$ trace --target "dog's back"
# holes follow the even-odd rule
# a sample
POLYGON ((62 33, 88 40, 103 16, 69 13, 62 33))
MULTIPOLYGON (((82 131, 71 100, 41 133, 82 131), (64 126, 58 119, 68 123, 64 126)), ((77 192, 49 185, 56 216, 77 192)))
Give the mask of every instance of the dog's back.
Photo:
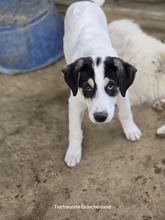
POLYGON ((153 103, 154 101, 165 97, 165 44, 158 40, 148 35, 141 30, 138 25, 130 20, 123 19, 119 20, 110 23, 109 28, 109 33, 112 43, 118 54, 122 59, 135 65, 138 71, 133 85, 129 90, 131 105, 135 105, 147 102, 148 103, 153 103))
POLYGON ((64 47, 64 51, 67 63, 70 63, 82 56, 97 55, 97 54, 101 55, 102 51, 107 54, 118 57, 115 51, 112 51, 112 47, 110 39, 109 40, 107 21, 104 13, 99 6, 105 1, 99 1, 87 1, 77 2, 71 5, 68 9, 65 18, 65 24, 64 47), (109 45, 111 49, 110 51, 108 45, 109 45))

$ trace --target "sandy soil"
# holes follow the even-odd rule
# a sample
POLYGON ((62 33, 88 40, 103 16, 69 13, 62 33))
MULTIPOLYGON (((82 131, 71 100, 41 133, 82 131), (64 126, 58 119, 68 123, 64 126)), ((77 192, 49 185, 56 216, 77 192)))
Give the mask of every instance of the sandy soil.
POLYGON ((64 82, 63 76, 60 70, 64 64, 64 58, 55 64, 41 70, 35 72, 14 76, 0 75, 0 123, 1 127, 0 132, 0 220, 81 220, 88 219, 93 220, 97 219, 105 220, 109 219, 126 220, 165 220, 165 140, 155 136, 155 131, 165 120, 164 114, 155 112, 149 105, 145 105, 133 108, 133 113, 135 120, 143 132, 143 136, 140 141, 133 143, 126 140, 123 134, 120 124, 116 115, 110 124, 96 126, 89 121, 86 114, 83 123, 84 132, 83 153, 83 157, 81 163, 75 168, 68 168, 63 161, 67 145, 68 132, 67 105, 69 90, 64 82), (54 205, 80 205, 80 209, 63 209, 54 205), (111 205, 111 209, 94 208, 89 209, 92 205, 107 206, 111 205), (89 207, 81 206, 83 204, 89 207))

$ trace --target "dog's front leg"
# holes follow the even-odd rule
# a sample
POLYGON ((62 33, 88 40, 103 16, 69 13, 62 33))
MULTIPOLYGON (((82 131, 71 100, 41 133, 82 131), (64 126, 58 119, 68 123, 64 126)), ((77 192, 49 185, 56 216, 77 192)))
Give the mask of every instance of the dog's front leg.
POLYGON ((119 110, 119 114, 118 112, 120 122, 121 122, 122 127, 127 139, 133 141, 139 140, 142 134, 141 133, 141 132, 135 123, 134 123, 131 110, 129 98, 128 93, 127 93, 125 97, 123 97, 119 94, 118 96, 117 103, 119 110))
POLYGON ((158 129, 157 130, 156 134, 161 137, 165 137, 165 125, 162 126, 158 129))
POLYGON ((82 150, 82 146, 83 133, 81 128, 82 120, 85 108, 86 108, 86 105, 82 102, 79 101, 77 97, 73 97, 72 94, 69 99, 69 145, 65 156, 65 160, 66 164, 70 167, 74 167, 75 166, 79 163, 81 159, 82 150))

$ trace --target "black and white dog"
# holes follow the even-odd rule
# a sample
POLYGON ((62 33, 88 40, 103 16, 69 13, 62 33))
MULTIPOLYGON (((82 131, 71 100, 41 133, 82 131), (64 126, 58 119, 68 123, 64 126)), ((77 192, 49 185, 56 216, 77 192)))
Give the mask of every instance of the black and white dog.
POLYGON ((73 3, 66 12, 65 21, 64 50, 67 66, 63 68, 64 77, 72 92, 69 99, 69 146, 65 157, 65 161, 68 166, 73 167, 80 162, 81 158, 82 144, 83 135, 81 126, 84 110, 88 107, 89 118, 94 123, 106 123, 111 121, 113 117, 116 103, 119 109, 119 117, 122 127, 127 139, 133 141, 140 139, 141 133, 139 129, 133 121, 127 90, 134 80, 136 69, 131 65, 118 58, 118 56, 111 43, 108 33, 108 28, 106 18, 104 12, 100 7, 104 2, 104 0, 95 0, 91 1, 85 1, 73 3))

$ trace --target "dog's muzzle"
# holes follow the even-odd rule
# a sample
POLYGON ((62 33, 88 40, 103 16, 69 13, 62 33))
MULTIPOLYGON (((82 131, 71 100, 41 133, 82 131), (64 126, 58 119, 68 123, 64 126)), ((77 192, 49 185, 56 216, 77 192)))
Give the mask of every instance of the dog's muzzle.
POLYGON ((94 118, 96 121, 97 122, 101 123, 105 121, 107 118, 108 114, 105 112, 95 112, 94 114, 94 118))

